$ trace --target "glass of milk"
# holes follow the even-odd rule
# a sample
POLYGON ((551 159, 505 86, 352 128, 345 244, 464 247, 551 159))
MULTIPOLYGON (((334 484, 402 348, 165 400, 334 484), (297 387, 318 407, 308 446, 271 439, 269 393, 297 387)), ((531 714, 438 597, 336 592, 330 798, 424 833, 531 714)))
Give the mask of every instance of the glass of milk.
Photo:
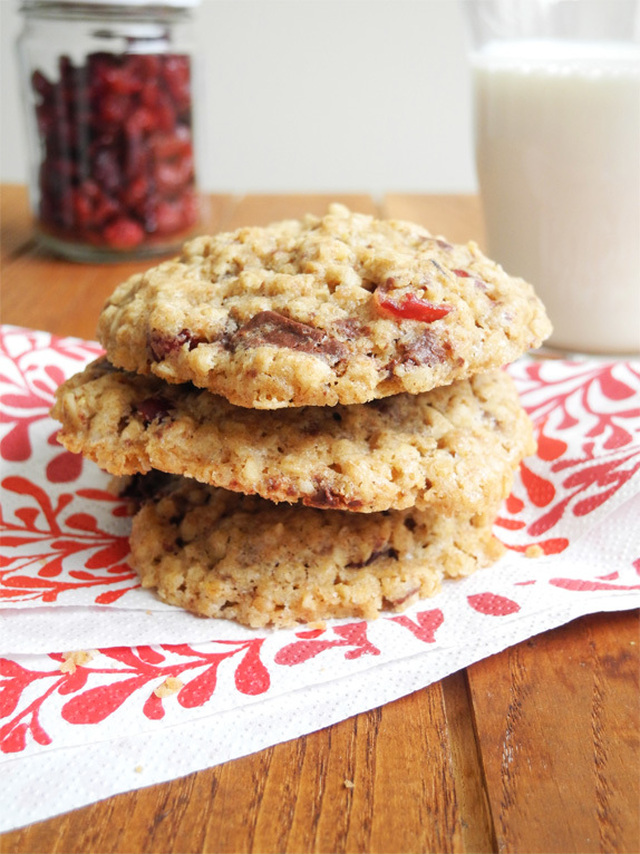
POLYGON ((487 252, 509 273, 529 280, 545 303, 555 329, 548 343, 561 350, 607 354, 640 353, 640 4, 634 0, 467 0, 465 6, 473 37, 472 68, 474 91, 476 160, 478 179, 486 226, 487 252))

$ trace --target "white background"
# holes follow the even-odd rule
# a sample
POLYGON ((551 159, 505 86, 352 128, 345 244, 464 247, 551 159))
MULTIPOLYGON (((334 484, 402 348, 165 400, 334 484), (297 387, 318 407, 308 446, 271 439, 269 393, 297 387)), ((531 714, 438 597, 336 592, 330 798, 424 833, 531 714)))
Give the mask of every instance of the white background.
MULTIPOLYGON (((459 0, 203 0, 196 14, 196 46, 204 60, 204 87, 199 109, 206 149, 199 176, 202 187, 209 192, 338 191, 368 192, 376 195, 386 191, 421 192, 475 192, 477 186, 472 151, 471 87, 467 63, 468 37, 459 0)), ((0 0, 1 126, 0 179, 11 182, 26 182, 25 138, 14 45, 21 26, 18 0, 0 0)))

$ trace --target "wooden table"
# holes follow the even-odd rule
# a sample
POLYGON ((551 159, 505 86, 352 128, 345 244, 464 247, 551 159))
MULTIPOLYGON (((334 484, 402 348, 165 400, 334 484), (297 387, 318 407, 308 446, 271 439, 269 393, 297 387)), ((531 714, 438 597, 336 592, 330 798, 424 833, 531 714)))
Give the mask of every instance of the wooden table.
MULTIPOLYGON (((638 611, 588 616, 524 642, 400 700, 312 734, 171 782, 121 795, 0 837, 1 852, 623 852, 640 851, 639 767, 638 611)), ((52 258, 33 243, 24 188, 6 185, 2 193, 2 321, 69 335, 94 338, 97 317, 107 295, 125 276, 149 263, 94 266, 69 263, 52 258)), ((455 241, 483 238, 480 210, 476 197, 389 195, 377 203, 368 196, 333 196, 357 210, 413 219, 455 241)), ((324 210, 330 198, 320 195, 211 197, 206 227, 216 230, 324 210)))

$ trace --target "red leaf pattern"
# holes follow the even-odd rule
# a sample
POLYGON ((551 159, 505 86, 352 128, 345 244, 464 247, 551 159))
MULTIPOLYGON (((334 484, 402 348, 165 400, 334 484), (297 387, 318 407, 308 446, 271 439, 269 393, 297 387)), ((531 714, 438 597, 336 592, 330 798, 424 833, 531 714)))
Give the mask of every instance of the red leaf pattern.
POLYGON ((0 512, 0 529, 5 559, 7 547, 12 551, 10 558, 0 561, 0 600, 4 603, 51 603, 69 600, 82 591, 95 591, 93 598, 99 604, 114 602, 138 586, 136 576, 125 563, 128 550, 123 504, 104 491, 88 495, 81 480, 84 474, 83 458, 63 450, 56 442, 57 427, 49 416, 56 388, 62 381, 103 351, 97 344, 3 325, 0 329, 0 453, 7 466, 7 476, 1 481, 6 497, 0 512), (122 534, 104 525, 105 507, 109 507, 109 518, 123 518, 122 534), (87 501, 94 505, 77 513, 72 510, 77 506, 86 507, 87 501), (87 571, 80 574, 66 568, 75 566, 87 571))
POLYGON ((91 354, 94 358, 103 351, 98 345, 12 327, 2 327, 0 334, 1 377, 0 382, 0 407, 4 423, 9 426, 9 431, 0 442, 0 453, 5 460, 24 461, 30 458, 32 451, 31 433, 33 425, 47 418, 52 405, 55 390, 65 376, 60 367, 50 365, 52 353, 64 359, 84 363, 91 354), (43 368, 37 356, 44 351, 48 357, 43 368), (17 344, 20 352, 14 352, 17 344))
POLYGON ((515 613, 520 610, 520 605, 514 601, 506 597, 492 593, 483 593, 472 595, 467 597, 470 605, 474 610, 486 615, 499 616, 503 616, 515 613))
POLYGON ((434 643, 436 639, 435 634, 444 621, 444 616, 440 608, 427 611, 417 612, 415 621, 406 615, 402 615, 390 618, 391 621, 406 628, 420 640, 426 643, 434 643))
POLYGON ((569 546, 569 539, 558 530, 559 536, 544 537, 566 522, 584 517, 597 510, 618 494, 640 471, 640 373, 640 366, 634 362, 552 363, 534 360, 511 366, 523 404, 534 422, 538 444, 537 454, 523 463, 512 494, 506 502, 496 524, 496 531, 507 546, 516 551, 524 551, 530 546, 538 544, 546 554, 556 554, 569 546))
POLYGON ((62 717, 70 723, 79 724, 92 724, 99 723, 119 708, 145 681, 143 676, 137 676, 109 685, 96 687, 75 696, 64 705, 61 712, 62 717))
POLYGON ((151 720, 159 720, 163 718, 165 714, 165 710, 161 698, 154 693, 151 693, 143 705, 143 712, 146 717, 151 720))
POLYGON ((98 517, 83 513, 64 514, 76 497, 71 493, 62 493, 54 503, 45 491, 27 478, 13 476, 3 479, 2 486, 7 493, 21 496, 32 504, 19 508, 12 519, 0 512, 0 529, 3 533, 3 547, 12 546, 18 550, 12 563, 0 568, 0 596, 4 599, 51 602, 68 593, 81 589, 119 586, 121 594, 137 586, 135 573, 122 562, 128 553, 128 539, 126 535, 115 535, 99 525, 98 517), (87 571, 72 570, 64 572, 65 563, 71 558, 79 559, 87 571), (42 579, 57 579, 46 583, 42 579))
POLYGON ((270 677, 268 671, 262 662, 259 655, 259 647, 252 645, 248 647, 235 672, 235 685, 240 692, 246 695, 258 695, 263 693, 268 690, 270 683, 270 677))
POLYGON ((60 668, 65 658, 51 654, 52 667, 46 670, 29 670, 8 659, 0 659, 0 718, 9 719, 0 729, 0 752, 17 752, 26 748, 29 738, 41 745, 50 744, 51 738, 40 723, 40 714, 56 695, 69 696, 60 709, 60 717, 71 725, 98 725, 117 712, 129 701, 138 705, 142 714, 149 720, 159 720, 165 716, 165 700, 156 691, 168 678, 179 679, 176 695, 178 704, 185 709, 201 708, 210 702, 216 689, 218 671, 223 662, 229 661, 234 669, 235 688, 240 694, 256 696, 268 692, 271 680, 270 673, 260 657, 264 638, 255 638, 251 640, 214 642, 216 650, 204 650, 186 645, 130 648, 123 647, 99 650, 99 658, 65 671, 60 668), (40 686, 41 694, 21 708, 20 701, 40 686))
POLYGON ((347 659, 354 659, 366 655, 380 655, 380 650, 369 642, 367 635, 367 625, 364 621, 340 626, 334 626, 333 631, 334 637, 326 636, 324 631, 310 633, 302 631, 297 634, 300 639, 281 648, 276 654, 274 659, 277 664, 292 666, 303 663, 329 649, 340 648, 346 649, 343 656, 347 659))
POLYGON ((569 590, 586 592, 609 590, 640 590, 640 584, 632 585, 611 584, 603 582, 574 579, 553 578, 548 582, 552 585, 569 590))

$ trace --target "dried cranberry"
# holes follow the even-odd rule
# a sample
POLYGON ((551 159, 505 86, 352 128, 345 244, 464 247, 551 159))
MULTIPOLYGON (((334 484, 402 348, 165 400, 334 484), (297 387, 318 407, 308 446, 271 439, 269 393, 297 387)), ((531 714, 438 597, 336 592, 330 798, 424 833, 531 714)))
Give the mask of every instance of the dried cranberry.
POLYGON ((125 134, 127 138, 136 137, 140 136, 153 130, 156 124, 156 120, 153 110, 144 106, 140 106, 135 109, 127 118, 125 125, 125 134))
POLYGON ((41 70, 33 72, 31 84, 36 97, 36 117, 43 153, 39 174, 40 200, 39 216, 42 227, 61 237, 124 250, 186 231, 196 220, 194 160, 190 113, 190 64, 187 56, 133 55, 96 52, 87 57, 84 65, 75 66, 66 55, 58 59, 59 80, 49 80, 41 70))
POLYGON ((385 290, 377 288, 373 296, 375 308, 380 315, 394 319, 401 320, 406 319, 429 323, 444 317, 452 310, 451 306, 443 304, 435 304, 423 299, 419 298, 413 293, 407 293, 397 298, 389 296, 385 290))
POLYGON ((96 201, 93 213, 94 224, 99 226, 109 221, 119 213, 119 205, 115 199, 102 193, 96 201))
POLYGON ((155 175, 158 188, 169 196, 180 190, 184 185, 190 181, 193 173, 193 161, 191 156, 186 156, 174 161, 167 161, 158 163, 155 175))
POLYGON ((125 250, 134 248, 142 243, 144 239, 144 231, 141 225, 135 221, 124 217, 120 217, 105 227, 104 234, 107 244, 113 248, 125 250))
POLYGON ((130 99, 126 95, 114 93, 108 93, 100 101, 98 118, 100 123, 104 125, 113 124, 119 125, 123 123, 130 111, 130 99))
POLYGON ((151 54, 141 54, 139 55, 130 55, 128 58, 128 67, 131 74, 136 76, 140 81, 151 81, 153 85, 157 85, 157 81, 162 69, 162 56, 151 54))
POLYGON ((91 198, 80 188, 73 192, 73 201, 75 220, 82 228, 90 226, 93 220, 93 204, 91 198))
POLYGON ((138 175, 124 187, 120 189, 120 194, 123 204, 135 209, 142 204, 149 194, 149 183, 145 175, 138 175))
POLYGON ((187 57, 178 55, 170 55, 165 58, 164 67, 164 79, 171 95, 178 108, 183 110, 189 108, 191 100, 190 81, 190 71, 187 57))
POLYGON ((182 207, 179 202, 162 201, 156 208, 156 229, 159 234, 170 234, 180 230, 183 225, 184 217, 182 207))
POLYGON ((33 73, 31 81, 34 91, 43 98, 51 98, 53 91, 53 86, 41 72, 37 70, 33 73))
POLYGON ((153 108, 154 122, 156 128, 160 131, 168 133, 173 131, 177 124, 177 118, 176 111, 169 97, 163 93, 159 93, 156 104, 153 108))
POLYGON ((104 69, 102 76, 106 88, 116 95, 129 95, 140 90, 141 84, 139 80, 135 78, 130 71, 125 68, 111 66, 104 69))
POLYGON ((161 397, 153 397, 140 401, 136 405, 136 409, 143 417, 147 424, 155 420, 162 420, 168 417, 171 409, 171 405, 168 401, 161 397))
POLYGON ((121 172, 116 153, 112 148, 103 148, 98 151, 93 159, 92 166, 92 175, 94 179, 104 192, 112 192, 119 187, 121 180, 121 172))

